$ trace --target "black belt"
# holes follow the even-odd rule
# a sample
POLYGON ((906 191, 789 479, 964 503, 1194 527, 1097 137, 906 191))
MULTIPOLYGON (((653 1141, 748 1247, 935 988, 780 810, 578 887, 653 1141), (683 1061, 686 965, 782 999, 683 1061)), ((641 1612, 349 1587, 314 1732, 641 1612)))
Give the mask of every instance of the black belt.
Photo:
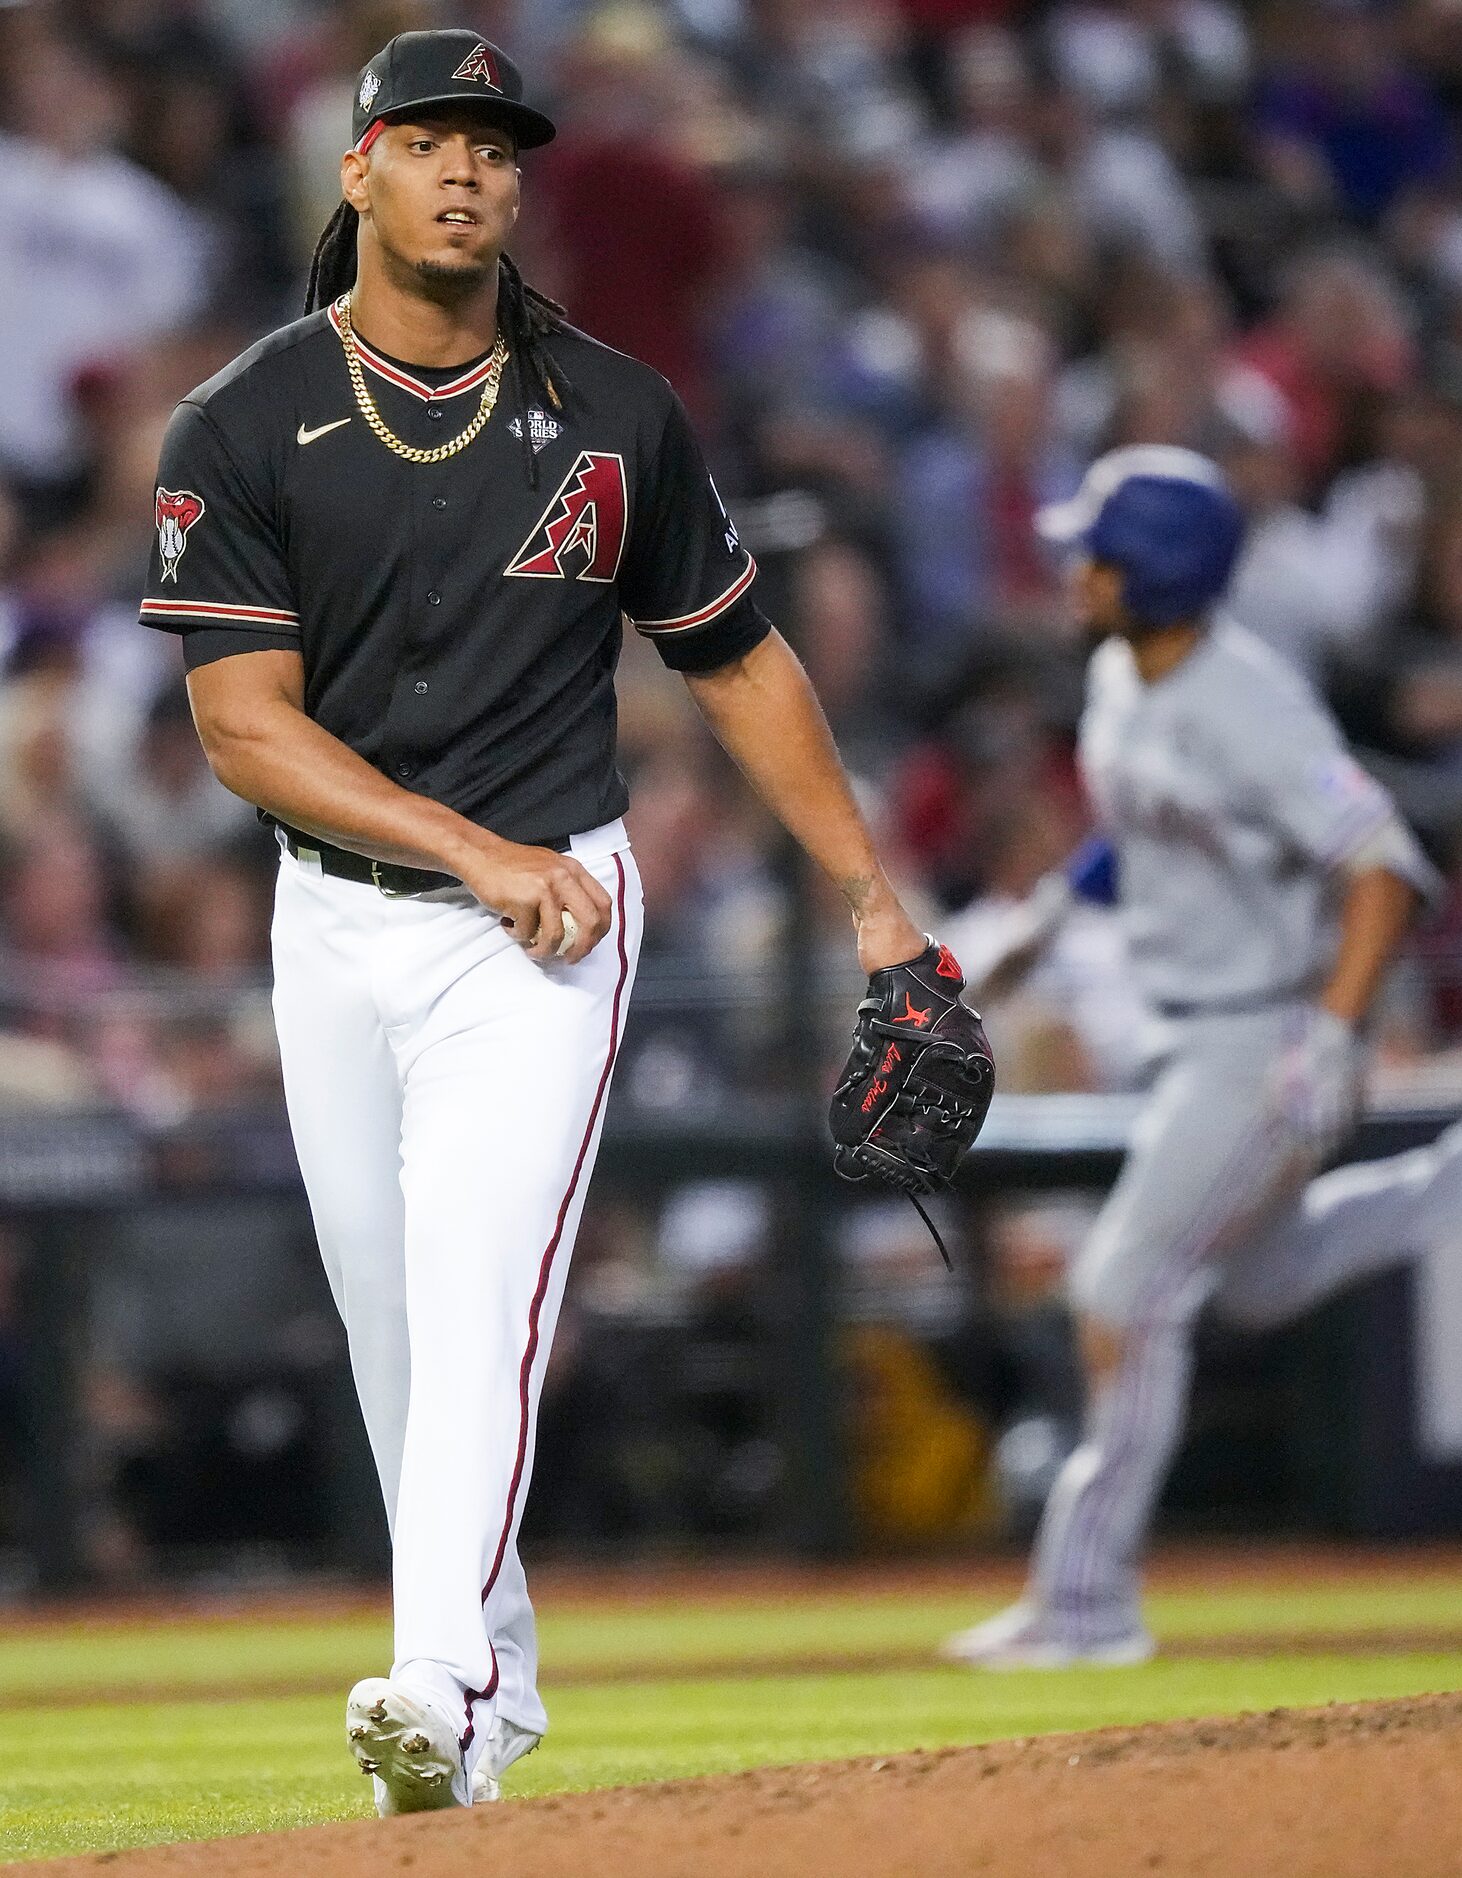
MULTIPOLYGON (((285 824, 276 822, 291 856, 318 859, 322 873, 328 876, 371 885, 388 894, 414 895, 462 886, 460 879, 446 873, 376 860, 302 833, 285 824)), ((546 847, 560 853, 569 851, 570 837, 554 837, 525 845, 546 847)))

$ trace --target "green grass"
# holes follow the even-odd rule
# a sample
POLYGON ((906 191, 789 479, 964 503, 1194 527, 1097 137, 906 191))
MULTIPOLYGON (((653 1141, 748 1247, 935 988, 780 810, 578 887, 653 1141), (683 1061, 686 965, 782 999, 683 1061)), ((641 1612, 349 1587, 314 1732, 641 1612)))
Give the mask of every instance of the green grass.
MULTIPOLYGON (((827 1674, 795 1670, 798 1656, 921 1650, 990 1605, 953 1596, 808 1594, 802 1599, 550 1610, 543 1623, 544 1657, 556 1671, 655 1664, 658 1678, 563 1686, 552 1693, 552 1744, 513 1773, 512 1791, 527 1794, 1186 1716, 1413 1694, 1462 1686, 1462 1647, 1452 1654, 1267 1655, 1165 1659, 1131 1670, 985 1678, 946 1668, 827 1674), (790 1663, 786 1675, 673 1677, 673 1666, 780 1656, 790 1663)), ((386 1661, 388 1638, 382 1622, 365 1617, 331 1621, 202 1623, 21 1633, 0 1640, 0 1691, 11 1701, 45 1693, 53 1705, 0 1710, 0 1859, 18 1859, 292 1826, 366 1814, 369 1796, 340 1748, 340 1694, 128 1703, 128 1689, 299 1678, 345 1684, 386 1661)), ((1158 1630, 1169 1637, 1255 1636, 1462 1625, 1456 1581, 1438 1573, 1314 1589, 1165 1595, 1152 1603, 1158 1630)))
MULTIPOLYGON (((547 1612, 541 1624, 542 1657, 551 1672, 665 1669, 786 1656, 870 1654, 931 1648, 950 1630, 977 1620, 996 1607, 989 1597, 893 1592, 869 1596, 835 1590, 798 1601, 755 1599, 589 1609, 576 1606, 547 1612)), ((390 1631, 386 1618, 365 1615, 331 1620, 220 1622, 186 1617, 153 1626, 89 1626, 83 1631, 46 1631, 0 1636, 0 1700, 161 1684, 205 1690, 214 1684, 348 1683, 390 1661, 390 1631)), ((1462 1628, 1462 1589, 1454 1574, 1437 1573, 1363 1584, 1158 1594, 1149 1605, 1158 1634, 1172 1640, 1429 1628, 1462 1628)))

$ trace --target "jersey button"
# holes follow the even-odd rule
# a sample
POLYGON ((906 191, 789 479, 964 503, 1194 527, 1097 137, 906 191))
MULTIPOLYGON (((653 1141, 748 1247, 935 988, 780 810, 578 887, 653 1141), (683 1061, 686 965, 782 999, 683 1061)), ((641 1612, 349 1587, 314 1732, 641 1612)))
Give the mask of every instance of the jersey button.
POLYGON ((398 777, 404 780, 410 778, 414 773, 412 764, 403 762, 396 765, 396 773, 398 777))
POLYGON ((444 510, 447 506, 447 498, 438 496, 432 499, 432 506, 438 510, 444 510))
POLYGON ((427 593, 426 598, 429 605, 436 606, 441 603, 441 597, 439 593, 434 590, 427 593))
POLYGON ((417 694, 422 694, 426 693, 428 689, 428 685, 427 681, 417 681, 414 686, 414 689, 417 694))
POLYGON ((436 405, 428 405, 426 413, 427 417, 433 421, 439 421, 444 415, 442 408, 436 405))

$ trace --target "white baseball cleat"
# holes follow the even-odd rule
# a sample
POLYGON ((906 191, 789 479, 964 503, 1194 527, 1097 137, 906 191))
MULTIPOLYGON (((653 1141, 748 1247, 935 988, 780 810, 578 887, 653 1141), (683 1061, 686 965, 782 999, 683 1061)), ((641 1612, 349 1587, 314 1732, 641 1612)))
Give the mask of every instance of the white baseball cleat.
POLYGON ((947 1638, 938 1651, 943 1660, 989 1671, 1054 1670, 1075 1667, 1125 1667, 1147 1662, 1156 1652, 1153 1636, 1140 1626, 1100 1642, 1076 1642, 1061 1635, 1036 1605, 1023 1601, 987 1621, 947 1638))
POLYGON ((462 1755, 455 1730, 439 1710, 421 1698, 407 1693, 386 1678, 374 1677, 358 1682, 347 1697, 346 1729, 348 1745, 362 1772, 375 1777, 376 1811, 382 1817, 446 1808, 466 1803, 462 1755))
POLYGON ((489 1733, 486 1751, 473 1776, 472 1791, 474 1805, 501 1801, 501 1778, 510 1766, 536 1748, 543 1736, 496 1716, 489 1733))

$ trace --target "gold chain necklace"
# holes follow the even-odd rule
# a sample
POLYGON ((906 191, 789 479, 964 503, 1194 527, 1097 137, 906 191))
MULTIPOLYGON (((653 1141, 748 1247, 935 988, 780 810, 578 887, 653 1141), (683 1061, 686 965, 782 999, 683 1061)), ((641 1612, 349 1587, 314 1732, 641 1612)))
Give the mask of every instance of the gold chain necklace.
POLYGON ((500 337, 492 353, 477 412, 465 429, 447 443, 429 450, 412 447, 397 437, 384 422, 366 385, 351 324, 349 292, 334 303, 341 341, 355 398, 362 415, 375 436, 397 455, 410 462, 426 465, 438 463, 454 456, 471 444, 490 419, 498 397, 502 371, 509 355, 500 337))

